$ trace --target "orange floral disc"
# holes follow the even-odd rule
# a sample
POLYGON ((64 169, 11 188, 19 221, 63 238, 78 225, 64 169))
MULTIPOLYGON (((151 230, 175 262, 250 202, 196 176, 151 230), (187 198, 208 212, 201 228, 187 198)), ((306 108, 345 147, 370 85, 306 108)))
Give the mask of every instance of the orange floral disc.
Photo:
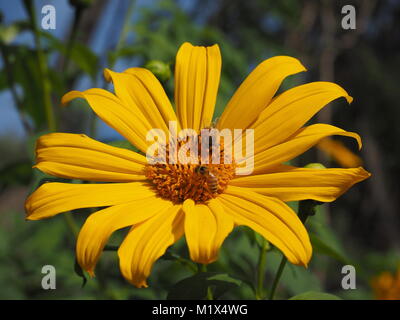
MULTIPOLYGON (((191 199, 197 203, 203 203, 211 199, 224 192, 229 182, 235 175, 235 163, 224 164, 224 155, 223 142, 220 143, 220 147, 219 154, 220 164, 212 164, 212 152, 215 146, 210 147, 209 158, 209 164, 201 164, 201 138, 199 135, 198 142, 198 159, 188 164, 173 163, 164 163, 148 164, 145 169, 145 174, 155 188, 157 192, 162 198, 170 200, 175 203, 181 203, 187 199, 191 199)), ((166 159, 169 159, 169 154, 170 146, 166 146, 166 159)), ((183 142, 178 142, 177 153, 183 145, 183 142)))

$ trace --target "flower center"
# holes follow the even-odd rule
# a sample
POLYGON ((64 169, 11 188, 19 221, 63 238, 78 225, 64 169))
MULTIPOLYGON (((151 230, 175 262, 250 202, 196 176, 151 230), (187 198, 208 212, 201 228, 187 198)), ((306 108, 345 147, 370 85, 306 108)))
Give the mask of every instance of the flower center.
MULTIPOLYGON (((200 159, 201 153, 201 143, 199 143, 198 152, 198 165, 192 162, 187 164, 175 163, 159 163, 146 165, 145 172, 146 177, 150 180, 156 191, 162 198, 170 200, 175 203, 181 203, 187 199, 191 199, 198 203, 203 203, 211 199, 224 192, 227 187, 229 182, 235 176, 235 163, 228 164, 224 164, 223 144, 221 143, 219 156, 220 160, 220 164, 213 164, 211 155, 213 147, 210 148, 209 164, 202 164, 200 159)), ((177 151, 178 153, 183 144, 178 142, 177 151)), ((170 148, 167 144, 166 150, 167 160, 170 148)), ((198 141, 202 141, 199 137, 198 141)))

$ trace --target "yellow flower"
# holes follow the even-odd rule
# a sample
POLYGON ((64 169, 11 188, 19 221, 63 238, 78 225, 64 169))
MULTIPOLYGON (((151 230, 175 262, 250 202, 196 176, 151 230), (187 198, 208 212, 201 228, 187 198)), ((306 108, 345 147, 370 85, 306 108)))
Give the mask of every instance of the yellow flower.
MULTIPOLYGON (((282 81, 288 76, 306 70, 297 59, 285 56, 277 56, 263 62, 247 77, 233 96, 215 127, 219 129, 255 129, 255 148, 254 172, 249 176, 234 176, 234 164, 218 166, 217 192, 210 192, 207 180, 197 174, 197 165, 149 164, 142 154, 104 144, 81 134, 53 133, 40 137, 37 143, 37 168, 48 174, 65 178, 114 183, 93 184, 45 183, 26 200, 27 219, 34 220, 46 218, 78 208, 95 207, 108 207, 89 216, 79 233, 76 250, 78 263, 93 276, 96 264, 109 237, 115 230, 132 226, 118 251, 121 272, 125 278, 138 287, 145 287, 153 264, 169 247, 184 235, 193 261, 206 264, 216 261, 220 246, 235 226, 246 225, 262 235, 283 252, 291 263, 306 266, 313 254, 307 231, 295 213, 283 202, 307 199, 329 202, 334 200, 354 184, 370 176, 363 168, 317 170, 288 166, 281 163, 296 157, 319 142, 322 138, 332 135, 355 137, 361 147, 361 141, 358 135, 327 124, 303 125, 326 104, 339 97, 345 97, 350 103, 351 99, 340 86, 327 82, 315 82, 296 87, 274 97, 282 81)), ((61 99, 64 104, 75 98, 85 98, 98 116, 144 153, 152 142, 146 141, 146 133, 153 128, 160 128, 167 134, 169 121, 177 121, 178 129, 191 128, 198 131, 211 125, 220 77, 221 57, 218 45, 202 48, 185 42, 177 52, 175 74, 175 112, 161 85, 150 71, 140 68, 131 68, 121 73, 105 70, 105 78, 114 83, 115 95, 102 89, 69 92, 61 99)))
POLYGON ((341 166, 346 168, 350 168, 357 167, 362 165, 362 159, 347 148, 344 144, 339 141, 334 140, 330 138, 325 138, 320 141, 317 145, 317 147, 335 160, 341 166))
POLYGON ((372 282, 372 287, 374 291, 375 298, 379 300, 400 300, 400 267, 395 275, 390 272, 385 272, 381 273, 378 277, 374 278, 372 282))

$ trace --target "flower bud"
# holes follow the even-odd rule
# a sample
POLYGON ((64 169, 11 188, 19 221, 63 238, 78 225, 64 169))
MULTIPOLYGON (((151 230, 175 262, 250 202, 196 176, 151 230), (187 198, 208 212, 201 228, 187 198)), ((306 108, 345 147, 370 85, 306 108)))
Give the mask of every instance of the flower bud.
POLYGON ((158 60, 150 60, 145 64, 144 68, 145 68, 151 71, 161 82, 165 82, 166 81, 171 77, 171 73, 170 66, 166 63, 162 61, 158 60))
POLYGON ((317 169, 326 169, 326 168, 323 164, 319 163, 311 163, 307 164, 304 168, 317 169))

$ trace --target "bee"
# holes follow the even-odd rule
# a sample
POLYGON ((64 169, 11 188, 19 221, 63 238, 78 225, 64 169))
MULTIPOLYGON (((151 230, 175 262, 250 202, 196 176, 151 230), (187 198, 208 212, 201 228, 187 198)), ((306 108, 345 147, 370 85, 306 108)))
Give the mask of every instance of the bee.
POLYGON ((196 167, 195 171, 201 175, 205 176, 206 178, 207 184, 209 188, 210 191, 214 194, 218 192, 218 179, 216 175, 210 171, 208 167, 206 166, 198 165, 200 166, 196 167))

